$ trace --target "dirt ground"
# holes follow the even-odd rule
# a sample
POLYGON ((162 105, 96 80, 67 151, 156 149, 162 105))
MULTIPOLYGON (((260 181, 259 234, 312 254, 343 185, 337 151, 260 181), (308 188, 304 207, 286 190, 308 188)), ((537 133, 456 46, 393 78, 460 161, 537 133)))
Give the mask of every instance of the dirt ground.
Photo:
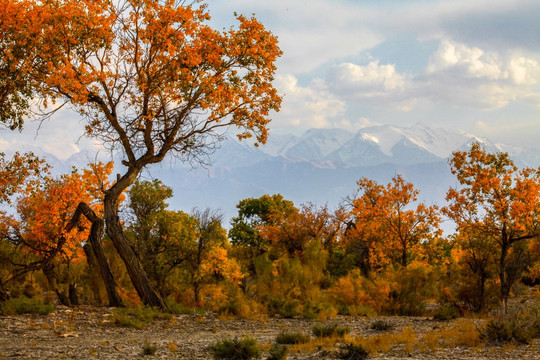
MULTIPOLYGON (((0 359, 131 359, 135 358, 160 359, 212 359, 208 345, 225 338, 252 336, 268 348, 279 333, 283 331, 300 331, 310 336, 312 326, 320 322, 316 320, 271 318, 265 321, 237 320, 220 321, 215 315, 180 315, 168 320, 155 321, 143 329, 117 327, 112 324, 110 316, 112 309, 104 308, 80 307, 74 309, 62 308, 46 316, 28 315, 20 316, 0 317, 0 359), (147 344, 157 347, 154 355, 143 355, 143 349, 147 344)), ((540 342, 538 338, 531 345, 483 346, 474 349, 463 347, 445 348, 430 352, 416 347, 409 353, 399 349, 395 349, 388 353, 373 355, 369 358, 380 359, 490 359, 540 359, 540 342)), ((397 332, 410 325, 419 335, 449 324, 444 322, 438 322, 426 317, 384 317, 385 321, 393 325, 393 331, 397 332)), ((376 319, 363 317, 340 317, 326 321, 348 326, 351 330, 351 336, 361 335, 368 336, 378 333, 370 327, 376 319)), ((344 345, 337 343, 333 349, 316 348, 306 353, 289 353, 288 359, 336 359, 339 348, 344 345)), ((268 357, 265 351, 263 359, 268 357)))

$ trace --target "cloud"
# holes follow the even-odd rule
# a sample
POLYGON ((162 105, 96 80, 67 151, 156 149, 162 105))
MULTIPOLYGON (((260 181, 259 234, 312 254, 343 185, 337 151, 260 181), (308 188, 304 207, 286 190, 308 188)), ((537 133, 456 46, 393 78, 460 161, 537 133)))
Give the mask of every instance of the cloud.
POLYGON ((426 98, 435 103, 443 103, 449 105, 478 108, 487 110, 501 108, 512 102, 531 102, 539 95, 535 90, 535 86, 540 83, 540 65, 536 59, 526 57, 516 52, 505 56, 496 52, 487 52, 477 47, 470 47, 463 44, 448 40, 442 40, 438 49, 431 57, 425 72, 414 79, 416 92, 416 96, 426 98))
POLYGON ((513 102, 540 105, 540 93, 535 89, 540 83, 540 63, 534 58, 525 56, 517 52, 506 54, 491 51, 487 51, 450 40, 442 40, 437 50, 431 55, 424 70, 417 74, 402 74, 397 72, 394 64, 380 64, 378 60, 373 60, 366 65, 359 65, 347 62, 332 67, 328 72, 325 80, 329 90, 341 100, 366 106, 383 107, 391 107, 406 111, 413 109, 419 103, 441 104, 447 106, 461 107, 488 110, 502 108, 513 102))
POLYGON ((313 0, 307 5, 305 1, 291 0, 257 1, 247 0, 233 0, 224 2, 209 2, 209 9, 218 24, 227 27, 234 23, 231 18, 224 15, 237 11, 248 15, 254 13, 267 29, 273 32, 278 38, 280 47, 284 52, 278 63, 278 70, 285 75, 289 73, 296 74, 310 72, 322 65, 345 57, 354 56, 378 44, 385 39, 376 28, 370 27, 371 18, 382 14, 376 9, 358 4, 354 2, 344 1, 313 0))
POLYGON ((281 111, 273 117, 272 127, 277 128, 315 128, 328 127, 331 125, 332 119, 343 114, 345 110, 345 105, 344 101, 338 99, 327 90, 326 85, 323 80, 313 80, 307 87, 299 86, 297 78, 291 75, 286 76, 278 76, 276 86, 279 92, 284 95, 281 111))
POLYGON ((327 82, 330 89, 341 97, 354 100, 361 99, 374 99, 385 98, 390 94, 402 93, 405 88, 405 79, 403 75, 397 73, 394 65, 379 65, 378 61, 372 61, 368 65, 364 66, 349 63, 345 63, 332 67, 327 74, 327 82))

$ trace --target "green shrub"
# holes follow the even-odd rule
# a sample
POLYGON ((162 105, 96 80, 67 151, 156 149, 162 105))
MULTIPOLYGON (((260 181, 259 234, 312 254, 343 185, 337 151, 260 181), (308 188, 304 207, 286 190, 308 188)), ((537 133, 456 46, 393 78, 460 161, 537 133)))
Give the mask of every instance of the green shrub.
POLYGON ((371 325, 371 329, 379 331, 386 331, 392 329, 394 326, 391 324, 383 320, 375 320, 371 325))
POLYGON ((337 324, 333 324, 329 325, 315 325, 312 329, 313 335, 317 337, 331 337, 333 336, 338 337, 342 337, 350 332, 350 329, 347 327, 342 327, 337 324))
POLYGON ((508 313, 494 313, 482 329, 480 329, 481 338, 489 342, 496 343, 513 342, 513 341, 526 344, 530 343, 532 339, 540 337, 540 308, 527 308, 517 309, 513 309, 509 309, 508 313))
POLYGON ((129 327, 141 329, 146 327, 150 323, 155 320, 162 319, 171 319, 172 315, 169 313, 162 313, 159 309, 150 307, 128 307, 124 308, 116 308, 111 315, 111 319, 114 325, 121 327, 129 327))
POLYGON ((309 342, 310 338, 311 337, 307 336, 300 332, 281 332, 276 338, 276 342, 279 344, 299 344, 309 342))
POLYGON ((369 352, 361 345, 357 345, 350 343, 352 344, 345 344, 344 347, 339 354, 339 358, 349 360, 363 360, 367 358, 369 354, 369 352))
POLYGON ((332 317, 337 315, 338 311, 331 304, 323 302, 314 304, 308 301, 303 307, 302 316, 307 319, 312 319, 310 320, 316 319, 322 315, 324 315, 327 317, 332 317))
POLYGON ((286 359, 288 354, 288 350, 287 346, 282 345, 278 344, 273 344, 269 351, 269 355, 267 359, 268 360, 284 360, 286 359))
POLYGON ((0 303, 0 315, 31 314, 47 315, 55 310, 54 305, 46 303, 42 300, 38 299, 33 299, 25 297, 19 297, 17 298, 13 298, 6 301, 0 303))
POLYGON ((270 313, 281 316, 285 318, 291 318, 296 317, 302 315, 303 309, 302 304, 297 300, 284 300, 276 298, 271 298, 267 300, 267 306, 270 313))
POLYGON ((241 340, 236 339, 224 339, 210 346, 210 349, 214 358, 215 359, 238 360, 247 360, 261 357, 261 351, 255 339, 250 337, 247 337, 241 340))
POLYGON ((169 299, 166 299, 165 301, 169 311, 173 314, 178 315, 184 315, 203 314, 207 311, 201 308, 195 308, 187 307, 182 304, 176 302, 169 299))
POLYGON ((435 312, 433 316, 434 320, 442 321, 446 321, 458 318, 459 316, 459 311, 457 307, 453 304, 444 304, 439 307, 435 312))
POLYGON ((156 352, 157 351, 157 347, 154 345, 148 344, 144 344, 143 347, 143 355, 154 355, 156 352))

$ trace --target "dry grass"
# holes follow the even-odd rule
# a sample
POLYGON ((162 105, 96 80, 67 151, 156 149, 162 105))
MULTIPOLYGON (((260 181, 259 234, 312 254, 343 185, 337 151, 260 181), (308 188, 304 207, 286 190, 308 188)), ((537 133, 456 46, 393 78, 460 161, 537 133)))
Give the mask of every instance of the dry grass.
POLYGON ((444 328, 440 332, 444 347, 452 348, 465 346, 473 348, 481 345, 480 333, 474 320, 470 319, 458 319, 457 321, 444 328))
POLYGON ((313 338, 308 341, 304 343, 290 345, 289 350, 289 354, 302 353, 313 353, 319 350, 331 350, 337 342, 347 342, 348 335, 344 337, 336 336, 331 336, 329 337, 325 337, 313 338))

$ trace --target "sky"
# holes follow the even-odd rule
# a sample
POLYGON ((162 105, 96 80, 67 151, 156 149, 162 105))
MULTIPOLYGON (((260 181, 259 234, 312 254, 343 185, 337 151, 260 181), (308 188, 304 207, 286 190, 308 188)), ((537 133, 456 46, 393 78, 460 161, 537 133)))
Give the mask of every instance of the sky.
MULTIPOLYGON (((540 0, 454 0, 450 1, 422 0, 393 1, 385 0, 208 0, 208 8, 215 28, 228 28, 235 23, 234 12, 255 16, 278 37, 283 54, 278 62, 275 86, 284 99, 280 113, 273 114, 270 133, 300 133, 310 128, 342 128, 354 131, 366 126, 388 124, 406 127, 421 122, 431 127, 457 128, 500 143, 540 147, 540 0)), ((77 115, 64 111, 43 124, 28 123, 21 134, 0 129, 0 151, 35 143, 60 158, 65 158, 83 148, 93 146, 90 141, 80 138, 83 126, 77 115)))

